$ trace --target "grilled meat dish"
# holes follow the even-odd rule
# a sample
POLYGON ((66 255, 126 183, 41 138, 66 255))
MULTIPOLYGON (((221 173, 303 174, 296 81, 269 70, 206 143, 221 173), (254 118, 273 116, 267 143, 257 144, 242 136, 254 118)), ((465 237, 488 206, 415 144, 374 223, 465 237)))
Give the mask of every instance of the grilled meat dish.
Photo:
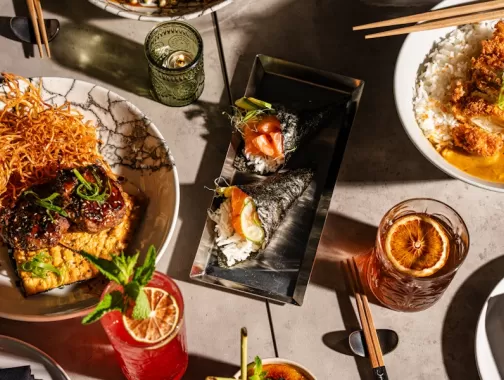
POLYGON ((81 178, 78 177, 73 169, 64 170, 59 173, 55 187, 55 191, 61 194, 63 205, 70 221, 72 221, 72 230, 94 233, 117 226, 121 221, 125 213, 125 201, 121 187, 116 181, 109 177, 101 167, 97 166, 90 166, 78 169, 81 178), (82 179, 93 187, 92 191, 88 189, 82 179), (97 195, 94 197, 89 197, 94 191, 97 195), (99 201, 92 198, 99 198, 103 195, 99 201))
POLYGON ((47 291, 60 286, 88 280, 96 277, 99 273, 98 269, 76 251, 83 250, 95 256, 109 260, 115 255, 126 250, 133 236, 134 231, 140 219, 141 208, 135 204, 135 199, 124 193, 125 203, 125 213, 119 224, 111 229, 94 234, 83 232, 68 232, 64 234, 58 245, 47 249, 31 251, 18 249, 11 250, 10 254, 16 265, 16 269, 19 276, 24 294, 28 296, 47 291), (50 270, 40 271, 30 271, 30 263, 37 259, 49 265, 50 270))
POLYGON ((0 210, 0 235, 8 245, 15 249, 20 249, 29 251, 56 246, 65 232, 70 228, 75 231, 95 233, 114 227, 121 223, 126 211, 125 199, 120 185, 106 174, 102 168, 97 166, 89 166, 84 168, 64 170, 60 171, 56 179, 49 183, 32 187, 21 196, 12 208, 0 210))
POLYGON ((504 22, 500 21, 496 25, 493 37, 482 42, 482 50, 479 56, 472 58, 470 72, 470 79, 466 81, 455 81, 452 96, 452 110, 456 118, 465 126, 461 126, 459 130, 452 132, 456 145, 473 154, 484 156, 494 155, 503 145, 502 138, 494 133, 504 133, 504 106, 501 102, 502 94, 504 67, 504 22), (466 125, 479 127, 478 132, 471 129, 466 125), (482 147, 487 142, 491 143, 488 148, 482 147))
POLYGON ((26 194, 21 197, 12 209, 6 210, 1 221, 2 225, 1 233, 3 238, 7 244, 14 248, 28 250, 37 250, 43 248, 48 248, 57 245, 63 234, 68 230, 70 223, 65 217, 54 211, 49 210, 35 203, 36 198, 31 194, 26 194))

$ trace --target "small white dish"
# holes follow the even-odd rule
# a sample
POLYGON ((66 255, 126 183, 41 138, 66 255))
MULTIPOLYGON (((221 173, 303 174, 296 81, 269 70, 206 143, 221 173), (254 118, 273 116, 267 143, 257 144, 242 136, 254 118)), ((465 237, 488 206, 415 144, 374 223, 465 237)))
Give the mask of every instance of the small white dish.
POLYGON ((9 368, 25 366, 30 366, 33 375, 35 379, 48 380, 71 380, 68 376, 55 360, 50 357, 45 353, 37 348, 27 343, 17 339, 0 335, 0 368, 9 368))
MULTIPOLYGON (((481 380, 501 380, 498 367, 495 360, 494 354, 492 351, 491 344, 487 330, 487 313, 490 299, 500 296, 504 298, 504 279, 502 279, 493 290, 485 302, 480 315, 476 329, 475 350, 477 366, 481 380)), ((499 331, 491 331, 496 336, 492 336, 492 339, 502 339, 504 349, 504 327, 499 331)), ((499 366, 504 369, 504 363, 499 366)), ((504 320, 504 315, 502 315, 502 320, 504 320)), ((504 360, 502 357, 500 360, 504 360)))
MULTIPOLYGON (((263 365, 274 364, 284 364, 289 365, 295 368, 302 374, 306 377, 307 380, 318 380, 312 372, 302 365, 296 362, 287 359, 277 358, 266 358, 261 360, 263 365)), ((241 370, 234 375, 234 379, 240 379, 241 375, 241 370)), ((249 363, 248 366, 254 365, 254 363, 249 363)))
MULTIPOLYGON (((125 190, 134 195, 140 191, 149 201, 128 250, 137 250, 145 254, 151 243, 158 249, 158 262, 165 250, 173 234, 177 219, 180 199, 178 173, 168 147, 161 134, 150 120, 135 106, 114 92, 88 82, 68 78, 44 77, 33 79, 34 83, 42 79, 42 97, 49 103, 59 105, 69 102, 84 115, 85 120, 91 120, 98 128, 98 134, 103 143, 100 150, 114 172, 126 179, 124 186, 125 190)), ((0 245, 0 317, 18 320, 39 322, 60 320, 82 316, 91 310, 98 302, 104 285, 102 280, 92 280, 26 298, 22 294, 16 283, 18 279, 15 273, 6 247, 0 245)), ((0 110, 5 105, 0 102, 0 110)))
MULTIPOLYGON (((435 41, 440 40, 456 27, 445 28, 413 33, 406 38, 401 49, 396 63, 394 81, 394 91, 396 106, 400 119, 407 134, 418 150, 432 163, 447 174, 470 184, 486 189, 495 191, 504 192, 504 184, 492 182, 475 177, 455 167, 445 160, 435 149, 424 135, 416 120, 413 108, 413 103, 417 73, 419 68, 432 48, 435 41)), ((437 9, 455 6, 470 2, 470 0, 444 0, 433 9, 437 9)))
POLYGON ((177 20, 188 20, 199 17, 218 10, 231 3, 234 0, 211 0, 201 4, 188 6, 182 3, 178 8, 174 9, 160 7, 155 4, 151 5, 150 3, 156 3, 155 0, 144 5, 130 5, 127 1, 121 0, 88 0, 93 4, 103 9, 108 12, 121 17, 142 21, 154 21, 159 22, 177 20))

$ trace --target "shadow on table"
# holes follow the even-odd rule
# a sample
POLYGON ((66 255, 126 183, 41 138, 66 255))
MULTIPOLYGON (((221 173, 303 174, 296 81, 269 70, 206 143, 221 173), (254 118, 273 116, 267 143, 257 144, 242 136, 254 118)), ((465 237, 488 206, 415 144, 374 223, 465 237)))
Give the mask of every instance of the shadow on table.
POLYGON ((117 363, 114 351, 100 323, 85 326, 81 325, 80 318, 54 322, 30 323, 0 319, 0 334, 10 335, 34 345, 56 360, 67 373, 73 373, 97 379, 115 379, 124 378, 117 363))
POLYGON ((60 65, 117 87, 144 97, 151 98, 150 87, 147 65, 142 45, 120 36, 103 30, 92 25, 72 23, 66 23, 61 26, 60 33, 51 44, 51 49, 54 61, 60 65))
MULTIPOLYGON (((19 41, 22 45, 25 57, 26 58, 34 57, 34 45, 27 43, 21 41, 15 36, 10 28, 10 21, 11 17, 0 17, 0 35, 12 40, 19 41)), ((13 4, 14 10, 15 15, 19 17, 29 17, 29 12, 25 1, 12 0, 13 4)))
POLYGON ((214 360, 212 359, 195 355, 189 355, 189 364, 186 372, 183 378, 185 380, 204 379, 208 376, 216 376, 230 378, 239 370, 239 366, 214 360))
MULTIPOLYGON (((339 214, 330 213, 327 218, 319 247, 310 281, 314 285, 330 289, 335 289, 336 297, 345 329, 340 331, 334 331, 324 334, 322 338, 323 343, 331 349, 345 355, 353 356, 361 379, 372 378, 372 374, 369 364, 369 359, 354 356, 348 344, 348 337, 350 333, 361 328, 353 305, 354 301, 343 265, 343 261, 353 257, 357 262, 362 275, 367 256, 374 245, 377 231, 376 227, 358 221, 339 214)), ((368 298, 371 303, 378 303, 368 290, 368 298)), ((366 284, 364 278, 362 284, 366 284)))
POLYGON ((442 350, 444 363, 449 379, 479 379, 475 355, 475 337, 477 324, 480 313, 486 299, 490 294, 492 290, 503 277, 504 271, 504 255, 493 260, 477 270, 461 285, 451 302, 445 317, 442 335, 442 350))
MULTIPOLYGON (((224 102, 217 104, 202 101, 198 101, 182 110, 189 122, 203 116, 205 131, 197 136, 195 132, 189 130, 184 133, 194 134, 196 138, 202 138, 207 141, 194 183, 188 184, 181 184, 181 196, 179 213, 180 229, 168 270, 169 275, 181 281, 188 281, 191 269, 205 223, 207 215, 206 211, 210 205, 214 192, 206 189, 214 187, 214 180, 219 176, 230 140, 231 131, 226 119, 222 114, 223 110, 228 110, 224 102)), ((191 129, 191 122, 187 126, 191 129)))
MULTIPOLYGON (((56 15, 60 15, 75 22, 83 22, 95 19, 120 19, 120 17, 106 11, 94 5, 86 0, 79 0, 77 6, 76 1, 58 0, 44 1, 43 7, 44 11, 52 13, 56 15)), ((25 3, 24 2, 17 0, 13 0, 13 2, 25 3)))

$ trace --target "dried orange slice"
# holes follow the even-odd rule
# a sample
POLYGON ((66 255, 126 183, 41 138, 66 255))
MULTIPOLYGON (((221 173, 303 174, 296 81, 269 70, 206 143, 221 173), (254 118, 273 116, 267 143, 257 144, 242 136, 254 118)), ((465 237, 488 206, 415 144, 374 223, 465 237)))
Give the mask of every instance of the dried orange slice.
POLYGON ((415 214, 402 217, 395 222, 387 233, 385 243, 385 249, 387 256, 396 269, 404 273, 417 277, 424 277, 431 276, 442 268, 446 264, 450 251, 450 243, 448 234, 444 227, 437 221, 433 218, 424 214, 415 214))
POLYGON ((127 315, 123 316, 124 325, 129 334, 137 341, 151 344, 160 342, 169 337, 176 328, 179 318, 179 308, 174 297, 162 289, 149 287, 143 288, 147 296, 151 308, 151 312, 149 318, 141 320, 136 320, 127 315))

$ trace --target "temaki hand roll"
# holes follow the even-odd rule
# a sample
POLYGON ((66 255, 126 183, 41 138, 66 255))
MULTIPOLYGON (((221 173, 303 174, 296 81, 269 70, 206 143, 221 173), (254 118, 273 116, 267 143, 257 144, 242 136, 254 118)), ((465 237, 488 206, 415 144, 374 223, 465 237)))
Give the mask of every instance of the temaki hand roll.
POLYGON ((334 108, 332 104, 316 109, 291 110, 279 104, 274 105, 254 98, 246 97, 236 101, 235 113, 231 118, 232 126, 241 133, 244 143, 237 154, 234 165, 237 170, 261 174, 272 173, 276 172, 286 164, 294 152, 318 130, 331 120, 334 108))
POLYGON ((301 196, 312 180, 314 173, 308 169, 300 169, 274 175, 261 182, 245 185, 240 185, 218 188, 217 193, 225 199, 217 210, 209 213, 209 217, 216 223, 215 229, 216 235, 215 241, 219 249, 219 265, 229 267, 247 259, 252 255, 266 248, 276 230, 281 224, 287 211, 297 199, 301 196))

